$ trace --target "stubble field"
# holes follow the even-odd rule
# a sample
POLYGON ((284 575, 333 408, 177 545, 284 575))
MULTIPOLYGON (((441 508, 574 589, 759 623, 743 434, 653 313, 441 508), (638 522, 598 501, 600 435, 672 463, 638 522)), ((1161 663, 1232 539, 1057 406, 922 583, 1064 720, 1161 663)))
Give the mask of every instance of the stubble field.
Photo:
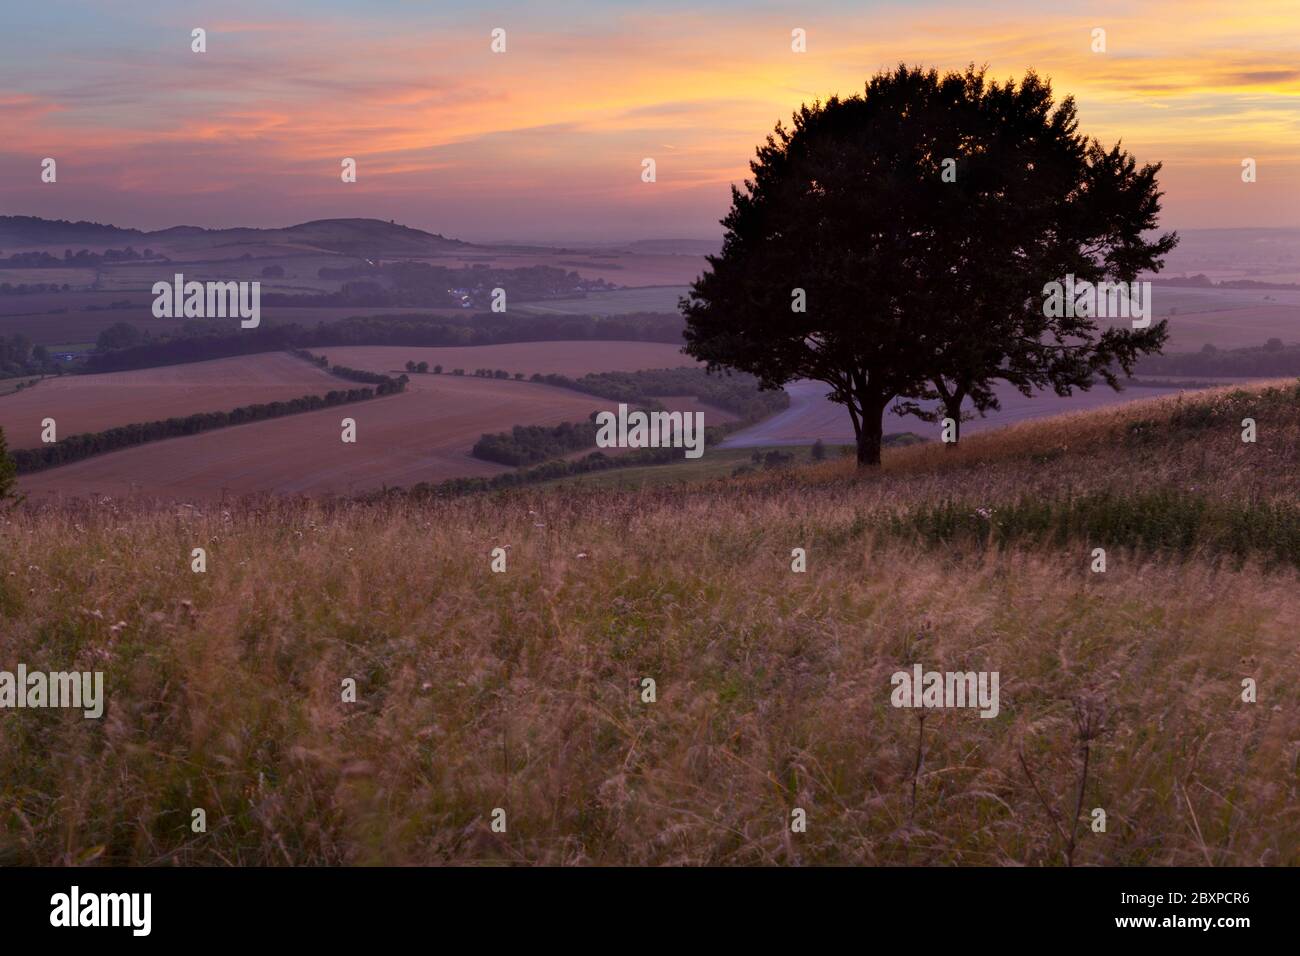
POLYGON ((282 352, 218 359, 210 361, 94 375, 73 375, 46 378, 34 387, 0 398, 0 425, 11 448, 29 448, 41 445, 41 421, 48 416, 55 419, 59 436, 99 431, 118 426, 300 397, 350 387, 345 382, 292 355, 282 352))

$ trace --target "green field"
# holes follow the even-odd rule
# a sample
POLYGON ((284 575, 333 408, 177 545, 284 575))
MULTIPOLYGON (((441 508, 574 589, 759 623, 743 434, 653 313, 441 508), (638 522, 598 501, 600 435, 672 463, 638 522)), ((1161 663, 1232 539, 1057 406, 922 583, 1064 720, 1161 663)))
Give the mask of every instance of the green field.
POLYGON ((605 292, 593 292, 582 298, 547 300, 543 302, 530 302, 511 306, 511 311, 539 314, 611 315, 641 312, 677 313, 678 301, 687 292, 688 286, 654 286, 625 289, 605 292))
MULTIPOLYGON (((752 465, 752 456, 755 452, 768 453, 774 451, 792 454, 794 458, 788 466, 811 463, 810 446, 775 446, 770 448, 707 449, 701 458, 693 460, 684 459, 669 464, 638 466, 574 476, 543 483, 537 487, 566 487, 575 486, 628 489, 730 477, 736 469, 742 466, 751 466, 757 471, 761 467, 752 465)), ((838 446, 827 446, 827 459, 839 456, 838 446)))

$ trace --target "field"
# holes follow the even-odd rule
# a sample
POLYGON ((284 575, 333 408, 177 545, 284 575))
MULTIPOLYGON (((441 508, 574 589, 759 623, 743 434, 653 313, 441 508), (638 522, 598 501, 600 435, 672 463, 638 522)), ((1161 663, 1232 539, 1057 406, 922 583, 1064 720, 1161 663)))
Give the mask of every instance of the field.
MULTIPOLYGON (((343 493, 450 478, 495 474, 509 469, 471 457, 471 447, 484 432, 508 430, 515 425, 551 425, 585 419, 595 410, 612 406, 608 401, 569 390, 525 382, 474 378, 474 368, 579 376, 591 372, 692 365, 673 345, 629 342, 542 342, 466 348, 355 347, 323 350, 332 364, 387 373, 402 373, 407 360, 444 364, 446 374, 413 374, 407 392, 346 408, 300 414, 126 449, 25 476, 19 484, 25 493, 37 496, 94 493, 117 495, 132 493, 189 499, 253 492, 343 493), (355 446, 340 441, 340 422, 345 416, 357 420, 359 437, 355 446), (466 376, 448 374, 463 366, 466 376)), ((126 424, 356 387, 284 352, 117 373, 51 379, 0 400, 0 422, 13 449, 39 445, 42 418, 55 417, 61 436, 126 424)), ((707 424, 730 422, 735 416, 687 397, 662 399, 670 410, 705 411, 707 424)))
POLYGON ((970 437, 956 451, 930 445, 886 451, 883 469, 864 476, 843 461, 719 482, 623 490, 541 489, 447 501, 232 501, 222 508, 161 508, 112 500, 27 505, 1 518, 0 595, 8 652, 34 669, 102 668, 108 705, 102 722, 65 712, 14 710, 0 739, 0 863, 297 864, 363 863, 1244 865, 1300 863, 1296 762, 1300 737, 1300 387, 1292 381, 1270 392, 1220 390, 1020 424, 970 437), (989 720, 968 709, 920 712, 891 706, 891 673, 916 665, 1000 673, 1000 713, 989 720), (1239 440, 1245 414, 1259 420, 1258 444, 1239 440), (207 573, 190 572, 190 549, 208 549, 207 573), (807 572, 791 572, 791 549, 807 549, 807 572), (495 547, 509 549, 505 573, 489 569, 495 547), (206 810, 207 833, 190 831, 193 808, 206 810), (1107 550, 1106 572, 1090 571, 1096 546, 1107 550), (496 807, 508 815, 505 834, 488 827, 496 807), (807 813, 807 832, 790 831, 794 810, 807 813), (1242 699, 1245 679, 1257 682, 1258 702, 1242 699))
POLYGON ((680 298, 687 292, 687 285, 668 285, 651 287, 591 292, 580 298, 548 300, 522 303, 514 307, 512 311, 544 315, 578 314, 613 315, 643 312, 677 313, 680 298))
POLYGON ((192 501, 242 493, 348 493, 455 477, 497 474, 510 469, 471 457, 470 449, 484 432, 507 430, 515 424, 551 425, 584 419, 609 402, 565 389, 522 382, 429 374, 415 377, 406 392, 342 408, 299 414, 126 449, 22 477, 20 490, 35 497, 97 493, 112 495, 139 494, 192 501), (357 421, 357 443, 342 443, 340 423, 345 416, 357 421))
MULTIPOLYGON (((108 302, 130 299, 136 303, 128 307, 84 311, 80 300, 66 298, 73 293, 0 297, 0 308, 25 306, 19 311, 0 315, 0 335, 24 334, 34 343, 53 347, 96 339, 100 331, 120 322, 126 322, 154 335, 175 335, 182 324, 173 318, 154 318, 151 312, 153 297, 142 297, 137 293, 110 293, 102 297, 108 302), (21 300, 18 306, 5 300, 21 300)), ((331 322, 357 315, 404 314, 437 315, 439 310, 423 308, 336 307, 284 307, 267 305, 261 309, 262 323, 298 324, 311 327, 320 322, 331 322)), ((231 319, 231 332, 239 329, 238 321, 231 319)))
POLYGON ((490 247, 480 247, 482 251, 474 255, 441 257, 429 260, 437 264, 458 267, 487 264, 500 269, 546 266, 577 272, 583 278, 600 279, 625 287, 684 285, 694 280, 708 266, 703 256, 614 252, 601 253, 597 252, 536 250, 525 254, 512 254, 508 249, 494 250, 490 247))
POLYGON ((1300 342, 1300 305, 1284 305, 1279 304, 1232 310, 1198 313, 1179 314, 1168 317, 1170 336, 1165 352, 1182 352, 1199 350, 1206 343, 1222 349, 1261 346, 1270 338, 1280 338, 1287 344, 1300 342))
POLYGON ((659 343, 633 342, 549 341, 466 347, 354 346, 316 350, 328 357, 331 363, 385 373, 403 372, 407 361, 427 361, 431 367, 441 364, 446 374, 456 368, 463 368, 469 376, 478 368, 502 369, 511 373, 562 374, 573 378, 595 371, 633 371, 643 369, 672 368, 697 365, 696 361, 682 353, 679 346, 659 343))
POLYGON ((11 448, 37 447, 41 442, 41 421, 47 417, 55 418, 59 437, 97 431, 117 426, 301 397, 354 386, 286 353, 268 353, 196 363, 96 375, 73 375, 44 379, 37 386, 0 398, 0 425, 11 448))

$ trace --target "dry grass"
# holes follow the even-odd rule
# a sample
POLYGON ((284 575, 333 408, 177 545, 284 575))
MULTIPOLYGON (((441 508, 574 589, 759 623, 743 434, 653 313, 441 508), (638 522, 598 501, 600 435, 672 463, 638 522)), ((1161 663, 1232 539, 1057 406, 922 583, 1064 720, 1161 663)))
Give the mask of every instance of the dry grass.
MULTIPOLYGON (((101 722, 53 711, 0 711, 0 863, 667 863, 1064 864, 1278 864, 1299 862, 1300 578, 1292 571, 1115 548, 1106 575, 1089 574, 1085 541, 1058 547, 935 547, 885 534, 882 516, 974 488, 992 504, 1028 488, 1137 487, 1149 462, 1112 442, 1150 410, 1069 424, 1031 423, 932 461, 930 449, 895 451, 880 478, 850 479, 841 464, 683 489, 542 491, 429 503, 244 502, 224 511, 97 500, 15 511, 0 523, 0 667, 104 669, 109 704, 101 722), (1002 713, 988 721, 972 711, 910 711, 890 707, 890 674, 918 662, 933 670, 998 670, 1002 713), (489 551, 509 546, 508 572, 490 573, 489 551), (208 548, 208 573, 190 572, 189 550, 208 548), (808 573, 790 572, 791 548, 808 548, 808 573), (208 833, 190 832, 191 808, 206 808, 208 833), (793 807, 808 811, 807 833, 789 832, 793 807), (1242 678, 1258 681, 1259 703, 1241 702, 1242 678), (359 702, 341 703, 340 681, 355 678, 359 702), (488 829, 494 807, 508 811, 507 833, 488 829), (658 701, 641 703, 642 678, 657 681, 658 701), (1106 833, 1090 830, 1092 808, 1106 809, 1106 833), (1056 455, 1031 432, 1072 446, 1056 455)), ((1189 471, 1179 487, 1197 485, 1194 429, 1163 449, 1189 471)), ((1274 429, 1250 450, 1275 455, 1296 424, 1279 401, 1274 429)), ((1212 453, 1216 465, 1250 481, 1255 470, 1212 453)), ((1267 471, 1286 494, 1284 468, 1267 471)))

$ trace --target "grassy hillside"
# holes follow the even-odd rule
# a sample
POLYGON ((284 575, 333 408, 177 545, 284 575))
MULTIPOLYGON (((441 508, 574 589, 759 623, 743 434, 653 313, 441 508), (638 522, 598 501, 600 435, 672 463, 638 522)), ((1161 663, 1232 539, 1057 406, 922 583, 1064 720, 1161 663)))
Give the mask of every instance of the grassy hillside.
POLYGON ((1300 862, 1297 772, 1300 759, 1300 547, 1300 384, 1268 390, 1210 392, 1028 423, 970 438, 957 451, 930 444, 888 451, 880 474, 862 479, 843 460, 684 485, 543 489, 428 503, 250 501, 202 510, 101 498, 45 510, 31 505, 0 518, 0 597, 5 667, 104 669, 109 704, 100 722, 62 711, 0 712, 0 863, 463 863, 1272 864, 1300 862), (932 670, 998 670, 1000 714, 892 708, 890 674, 919 663, 932 670), (191 548, 207 548, 208 572, 190 572, 191 548), (1259 442, 1242 444, 1240 420, 1257 419, 1259 442), (791 548, 807 549, 807 573, 791 572, 791 548), (509 549, 505 573, 489 570, 494 547, 509 549), (1094 547, 1107 549, 1106 573, 1089 571, 1094 547), (807 811, 807 832, 790 832, 791 809, 807 811), (1258 682, 1258 703, 1242 702, 1242 678, 1258 682), (206 809, 207 833, 191 831, 192 809, 206 809), (507 811, 507 832, 490 831, 493 808, 507 811), (340 702, 345 678, 356 679, 357 703, 340 702), (640 697, 645 677, 658 685, 653 704, 640 697), (1091 829, 1095 807, 1106 811, 1106 832, 1091 829))

